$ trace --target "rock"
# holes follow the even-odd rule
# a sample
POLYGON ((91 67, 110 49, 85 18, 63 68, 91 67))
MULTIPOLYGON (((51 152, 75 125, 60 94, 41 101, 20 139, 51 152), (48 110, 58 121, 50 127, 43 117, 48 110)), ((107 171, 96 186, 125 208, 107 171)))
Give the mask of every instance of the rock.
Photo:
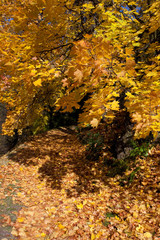
POLYGON ((123 149, 123 151, 117 154, 117 159, 120 159, 118 160, 123 159, 124 159, 130 155, 130 152, 134 149, 130 147, 127 147, 123 149))
POLYGON ((117 155, 117 159, 124 159, 128 157, 129 157, 130 153, 133 149, 132 145, 131 144, 131 140, 133 139, 134 133, 133 128, 133 124, 130 124, 127 128, 125 133, 123 133, 125 134, 121 137, 122 138, 117 140, 117 147, 116 151, 117 155))

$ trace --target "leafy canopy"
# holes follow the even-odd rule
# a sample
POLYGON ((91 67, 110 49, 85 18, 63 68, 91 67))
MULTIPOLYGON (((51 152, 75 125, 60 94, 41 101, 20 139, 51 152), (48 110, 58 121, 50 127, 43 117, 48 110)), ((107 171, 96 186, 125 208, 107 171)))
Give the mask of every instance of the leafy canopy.
POLYGON ((159 42, 160 36, 160 1, 128 1, 92 0, 88 1, 68 0, 35 0, 11 1, 3 0, 0 5, 0 84, 1 90, 0 101, 6 103, 8 108, 7 119, 3 127, 4 133, 11 134, 16 127, 20 132, 24 127, 32 124, 36 118, 43 115, 44 111, 48 111, 51 106, 64 111, 70 112, 74 109, 80 109, 80 101, 87 95, 91 96, 85 102, 83 112, 79 117, 79 124, 84 126, 89 123, 94 127, 98 126, 101 119, 105 117, 106 122, 111 123, 117 112, 126 108, 135 124, 135 138, 146 137, 151 130, 155 137, 160 129, 160 95, 159 72, 160 46, 159 42))

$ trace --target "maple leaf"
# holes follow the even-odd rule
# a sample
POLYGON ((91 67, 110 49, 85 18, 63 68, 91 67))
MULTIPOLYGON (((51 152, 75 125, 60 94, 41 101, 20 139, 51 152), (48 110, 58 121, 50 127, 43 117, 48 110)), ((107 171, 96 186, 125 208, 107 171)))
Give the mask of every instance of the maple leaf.
POLYGON ((63 84, 61 85, 64 87, 68 87, 69 85, 67 78, 64 78, 62 81, 63 84))
POLYGON ((83 72, 78 69, 74 72, 75 80, 76 80, 80 82, 82 80, 83 76, 83 72))
POLYGON ((98 119, 95 118, 94 117, 90 123, 92 126, 93 127, 97 127, 99 123, 98 119))

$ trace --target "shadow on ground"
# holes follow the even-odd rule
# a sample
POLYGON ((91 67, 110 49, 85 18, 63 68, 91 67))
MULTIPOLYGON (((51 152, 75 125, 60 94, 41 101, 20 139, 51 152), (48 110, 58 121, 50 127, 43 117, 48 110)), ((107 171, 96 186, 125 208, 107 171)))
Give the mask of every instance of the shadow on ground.
POLYGON ((40 179, 43 180, 45 179, 47 184, 53 189, 65 189, 66 192, 69 198, 70 197, 79 195, 83 193, 95 192, 99 192, 101 185, 101 183, 111 185, 109 175, 107 177, 108 169, 102 161, 91 161, 86 159, 85 152, 85 147, 80 143, 75 134, 62 129, 60 130, 56 129, 47 132, 33 137, 27 142, 15 149, 17 150, 13 152, 9 155, 10 159, 26 166, 31 167, 37 165, 39 168, 40 179))
POLYGON ((75 134, 67 129, 63 129, 61 130, 52 130, 42 134, 36 136, 31 138, 28 142, 26 142, 21 146, 17 147, 14 151, 9 154, 9 159, 24 165, 30 167, 37 165, 39 166, 39 172, 41 180, 46 179, 47 184, 54 189, 62 189, 62 180, 70 174, 75 174, 74 185, 73 185, 65 189, 67 193, 68 197, 70 197, 74 195, 78 195, 84 192, 96 192, 100 190, 98 184, 101 180, 106 184, 106 169, 103 163, 94 161, 90 161, 86 159, 85 152, 85 147, 80 143, 75 134))

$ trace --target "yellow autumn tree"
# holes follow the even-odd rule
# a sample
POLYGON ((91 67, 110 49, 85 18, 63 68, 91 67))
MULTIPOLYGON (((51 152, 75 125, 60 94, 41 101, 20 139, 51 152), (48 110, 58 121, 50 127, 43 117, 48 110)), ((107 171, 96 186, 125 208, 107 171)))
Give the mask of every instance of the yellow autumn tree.
POLYGON ((64 46, 65 49, 59 47, 62 43, 63 34, 61 28, 57 22, 61 12, 61 15, 63 24, 64 24, 63 13, 67 20, 67 17, 61 5, 57 4, 57 2, 49 1, 46 3, 43 1, 1 1, 0 10, 1 14, 0 19, 0 40, 1 44, 0 51, 1 62, 0 73, 1 79, 0 84, 1 88, 0 101, 5 103, 8 109, 6 121, 3 128, 5 133, 11 135, 14 129, 18 129, 20 133, 24 127, 31 125, 39 117, 43 115, 44 110, 48 111, 48 106, 54 107, 57 98, 61 93, 61 87, 59 70, 59 64, 62 61, 67 50, 68 45, 64 46), (56 14, 53 12, 56 6, 56 14), (44 16, 43 13, 44 7, 45 9, 44 16))
MULTIPOLYGON (((148 2, 125 2, 123 6, 120 6, 120 2, 116 1, 115 4, 110 7, 108 11, 105 11, 105 4, 97 4, 97 11, 102 10, 100 15, 103 19, 101 24, 97 27, 95 32, 91 35, 86 35, 84 39, 79 41, 74 44, 73 53, 74 58, 69 64, 64 81, 64 85, 67 89, 66 96, 60 99, 59 104, 67 111, 71 111, 73 107, 78 108, 77 104, 82 98, 85 93, 90 93, 90 98, 85 102, 84 111, 80 116, 79 120, 80 124, 85 125, 89 123, 93 126, 97 126, 105 114, 106 121, 111 122, 115 116, 116 112, 120 110, 120 102, 123 93, 125 94, 124 105, 129 112, 133 122, 135 123, 135 138, 146 137, 151 131, 155 137, 160 129, 160 97, 159 69, 159 31, 159 0, 148 6, 148 2), (142 17, 139 15, 143 13, 142 17)), ((90 4, 84 6, 90 11, 90 4)))
POLYGON ((20 131, 25 127, 32 124, 37 117, 42 115, 51 106, 69 112, 80 107, 80 102, 88 93, 89 97, 84 104, 83 112, 79 117, 79 124, 83 125, 90 124, 94 127, 97 127, 104 115, 107 123, 111 123, 116 113, 126 108, 135 124, 135 138, 146 137, 151 130, 155 137, 160 128, 160 102, 159 65, 159 17, 160 1, 135 1, 85 0, 81 1, 75 0, 24 0, 22 1, 1 1, 0 10, 0 32, 1 46, 0 50, 1 102, 7 103, 8 111, 7 119, 3 127, 4 133, 11 134, 16 127, 20 131))

